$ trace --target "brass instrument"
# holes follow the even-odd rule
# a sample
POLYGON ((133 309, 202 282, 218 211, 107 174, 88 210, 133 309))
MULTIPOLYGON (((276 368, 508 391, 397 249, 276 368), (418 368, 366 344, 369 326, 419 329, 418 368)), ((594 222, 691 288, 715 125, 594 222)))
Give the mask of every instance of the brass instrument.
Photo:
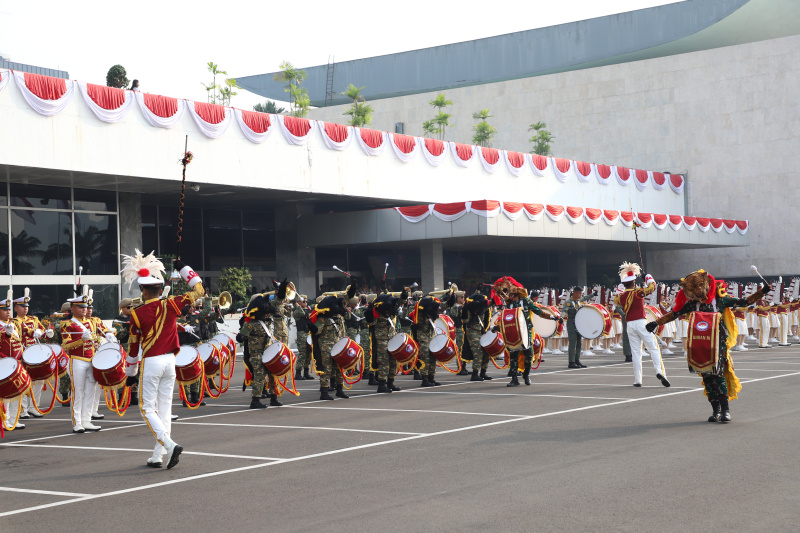
POLYGON ((385 294, 398 298, 402 295, 402 292, 406 292, 409 299, 410 297, 411 299, 412 290, 411 292, 411 287, 404 287, 404 291, 396 292, 386 292, 385 294))
POLYGON ((232 296, 228 291, 224 291, 217 297, 212 297, 212 307, 219 307, 220 311, 225 311, 231 307, 233 301, 232 296))
POLYGON ((453 283, 448 289, 433 291, 429 292, 426 296, 432 296, 437 297, 444 296, 445 294, 449 295, 459 290, 458 289, 457 285, 453 283))
POLYGON ((346 297, 347 293, 350 288, 350 285, 348 285, 345 290, 339 291, 335 291, 325 292, 320 295, 321 297, 333 296, 338 298, 342 298, 346 297))

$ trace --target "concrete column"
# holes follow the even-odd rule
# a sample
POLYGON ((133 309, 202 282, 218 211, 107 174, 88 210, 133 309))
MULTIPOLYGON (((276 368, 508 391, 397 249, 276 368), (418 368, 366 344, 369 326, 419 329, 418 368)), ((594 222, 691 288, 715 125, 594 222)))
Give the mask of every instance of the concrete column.
POLYGON ((587 254, 583 252, 566 252, 559 254, 559 271, 560 269, 559 284, 564 288, 571 285, 577 285, 582 286, 587 284, 587 254))
MULTIPOLYGON (((122 254, 132 255, 135 249, 142 249, 142 227, 141 204, 141 195, 137 193, 119 193, 119 209, 118 211, 120 236, 119 234, 120 250, 122 254)), ((137 284, 134 282, 129 290, 126 283, 121 283, 121 298, 132 298, 140 296, 140 291, 137 284)), ((167 275, 169 275, 169 265, 165 265, 168 269, 167 275)), ((143 253, 149 253, 151 250, 148 250, 143 253)))
POLYGON ((318 289, 316 277, 316 261, 315 248, 311 247, 300 248, 298 244, 298 219, 303 216, 314 214, 311 206, 295 204, 290 204, 276 208, 275 216, 276 254, 276 276, 279 281, 285 277, 294 283, 299 293, 308 295, 310 299, 316 297, 318 289))
POLYGON ((426 242, 420 246, 421 272, 421 290, 425 293, 435 290, 440 290, 444 289, 443 261, 443 252, 442 243, 439 239, 434 241, 426 242))

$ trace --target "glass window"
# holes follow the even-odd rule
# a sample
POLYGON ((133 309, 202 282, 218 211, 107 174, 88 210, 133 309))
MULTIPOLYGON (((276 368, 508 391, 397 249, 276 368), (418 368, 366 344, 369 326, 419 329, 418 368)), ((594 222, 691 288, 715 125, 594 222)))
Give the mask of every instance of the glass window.
POLYGON ((113 191, 108 191, 89 189, 79 189, 75 188, 73 192, 74 198, 74 210, 102 211, 117 212, 116 199, 116 193, 113 191))
POLYGON ((90 287, 93 291, 93 316, 97 316, 103 320, 110 320, 119 315, 119 286, 115 284, 111 285, 95 285, 90 287))
POLYGON ((263 212, 246 212, 242 214, 243 222, 244 266, 248 267, 251 272, 272 271, 276 270, 276 255, 274 214, 270 209, 263 212))
POLYGON ((0 275, 5 275, 9 274, 8 255, 8 209, 0 209, 0 275))
POLYGON ((73 275, 71 213, 12 209, 11 214, 12 273, 18 275, 73 275))
POLYGON ((157 207, 153 205, 141 205, 142 223, 142 249, 143 253, 148 253, 151 251, 159 252, 158 247, 158 240, 156 222, 157 207))
POLYGON ((242 266, 242 239, 240 215, 240 211, 214 210, 208 209, 203 211, 203 224, 205 248, 205 254, 204 271, 217 271, 226 266, 233 266, 238 267, 242 266))
POLYGON ((75 244, 76 262, 78 267, 83 267, 82 275, 113 275, 118 273, 117 226, 116 215, 93 214, 87 213, 75 213, 75 244))
MULTIPOLYGON (((181 239, 181 250, 182 260, 196 270, 203 270, 202 261, 202 238, 201 211, 197 208, 186 208, 184 212, 181 239)), ((160 255, 174 257, 176 253, 178 218, 178 209, 174 206, 159 206, 160 255)))
POLYGON ((54 209, 70 209, 71 204, 70 199, 70 189, 66 187, 55 187, 10 183, 11 197, 11 207, 18 207, 45 208, 54 209))
MULTIPOLYGON (((69 298, 74 296, 73 286, 69 285, 30 285, 31 297, 29 311, 29 315, 35 315, 41 319, 50 317, 53 313, 60 312, 61 305, 69 298)), ((14 291, 15 297, 20 297, 23 293, 24 287, 15 286, 14 291)))

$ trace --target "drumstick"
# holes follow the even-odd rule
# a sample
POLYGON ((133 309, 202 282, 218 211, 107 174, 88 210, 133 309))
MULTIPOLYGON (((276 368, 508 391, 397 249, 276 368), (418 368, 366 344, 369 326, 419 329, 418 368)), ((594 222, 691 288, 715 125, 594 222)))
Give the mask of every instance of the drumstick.
POLYGON ((751 270, 755 272, 763 281, 769 285, 769 283, 759 272, 756 266, 755 265, 751 265, 751 270))
POLYGON ((353 277, 351 274, 340 269, 335 265, 333 265, 333 269, 334 269, 344 274, 349 277, 353 277))

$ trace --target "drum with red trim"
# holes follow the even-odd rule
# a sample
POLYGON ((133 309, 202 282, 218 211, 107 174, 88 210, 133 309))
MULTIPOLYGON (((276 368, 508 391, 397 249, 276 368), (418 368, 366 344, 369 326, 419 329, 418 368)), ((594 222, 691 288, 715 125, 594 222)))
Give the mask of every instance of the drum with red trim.
POLYGON ((411 361, 419 352, 418 344, 415 340, 405 333, 398 333, 389 340, 388 345, 388 350, 398 363, 402 365, 411 361))
MULTIPOLYGON (((553 335, 557 337, 562 335, 564 331, 564 322, 559 322, 555 321, 556 329, 553 335)), ((557 306, 549 306, 544 308, 549 310, 552 315, 557 318, 561 317, 561 312, 557 306)))
POLYGON ((58 373, 59 377, 60 377, 67 373, 69 368, 69 356, 61 345, 55 345, 49 344, 46 346, 49 346, 53 352, 56 358, 58 366, 58 373))
POLYGON ((196 348, 204 365, 205 373, 208 377, 216 375, 219 372, 221 364, 221 356, 218 346, 209 342, 200 344, 196 348))
POLYGON ((195 347, 188 345, 182 345, 175 359, 176 380, 184 385, 191 384, 202 378, 204 369, 203 362, 198 351, 195 347))
POLYGON ((106 349, 95 353, 91 360, 93 376, 100 386, 110 388, 114 388, 124 383, 127 377, 125 370, 126 366, 125 358, 121 350, 111 349, 106 349))
POLYGON ((445 314, 440 314, 438 319, 434 322, 434 326, 435 334, 438 335, 443 334, 447 336, 452 339, 455 339, 455 326, 454 322, 451 317, 445 314))
POLYGON ((543 351, 544 346, 544 342, 542 338, 538 333, 534 333, 532 344, 533 360, 535 361, 540 359, 543 351))
POLYGON ((342 370, 347 370, 355 366, 363 357, 363 350, 357 342, 348 337, 344 337, 335 343, 330 352, 331 357, 342 370))
POLYGON ((54 353, 48 344, 34 344, 24 350, 22 360, 24 366, 33 381, 48 380, 57 372, 58 364, 54 353))
POLYGON ((445 334, 436 334, 431 340, 429 346, 429 350, 436 360, 444 364, 449 362, 458 355, 458 350, 454 339, 445 334))
POLYGON ((481 346, 486 353, 492 357, 497 357, 504 353, 505 349, 505 343, 502 335, 498 332, 493 332, 491 330, 481 336, 480 341, 481 346))
POLYGON ((27 392, 31 385, 31 379, 21 362, 12 357, 0 358, 0 398, 9 400, 21 396, 27 392))
POLYGON ((306 342, 308 347, 310 348, 313 346, 313 342, 311 334, 308 334, 306 337, 306 342))
POLYGON ((224 366, 228 364, 230 360, 230 353, 231 353, 227 344, 219 341, 214 338, 208 342, 212 344, 217 347, 220 357, 220 365, 224 367, 224 366))
POLYGON ((526 312, 521 308, 505 309, 500 312, 500 328, 502 332, 503 338, 509 350, 513 351, 530 348, 530 336, 524 314, 526 312))
POLYGON ((606 308, 599 304, 586 304, 577 311, 575 317, 575 326, 578 332, 583 338, 590 339, 594 339, 602 336, 606 336, 610 335, 613 325, 611 315, 606 308))
MULTIPOLYGON (((662 316, 661 311, 657 308, 653 306, 645 305, 644 307, 646 320, 649 322, 655 321, 662 316)), ((664 331, 665 325, 660 325, 662 326, 658 326, 654 332, 657 336, 661 336, 662 332, 664 331)))
POLYGON ((544 338, 549 338, 556 334, 556 331, 559 325, 557 321, 542 317, 534 313, 532 316, 532 324, 534 332, 544 338))
POLYGON ((276 377, 282 376, 291 370, 292 361, 295 357, 292 351, 283 343, 279 341, 275 341, 266 348, 262 354, 262 363, 268 371, 276 377))
POLYGON ((236 354, 237 345, 235 338, 227 333, 222 332, 216 335, 211 339, 217 341, 226 346, 229 354, 236 354))

